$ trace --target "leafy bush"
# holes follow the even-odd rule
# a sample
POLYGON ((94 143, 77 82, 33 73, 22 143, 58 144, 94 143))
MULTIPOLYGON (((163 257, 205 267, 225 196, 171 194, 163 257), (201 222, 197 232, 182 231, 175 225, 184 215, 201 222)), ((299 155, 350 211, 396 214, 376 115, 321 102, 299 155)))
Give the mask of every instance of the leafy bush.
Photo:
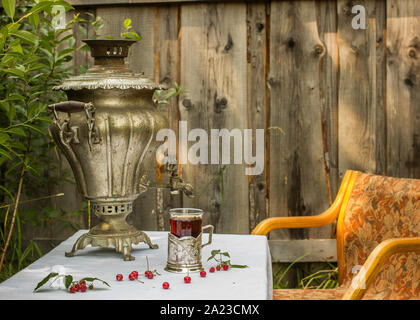
POLYGON ((67 63, 72 60, 75 41, 71 27, 80 20, 77 15, 66 24, 60 24, 60 14, 73 8, 65 1, 40 1, 30 0, 26 1, 2 0, 3 10, 0 14, 0 202, 4 204, 0 210, 1 223, 0 234, 1 251, 0 270, 5 266, 5 277, 25 266, 29 257, 42 254, 34 242, 30 242, 29 246, 23 249, 20 230, 22 222, 29 220, 35 224, 46 217, 54 218, 61 215, 47 206, 41 215, 34 216, 30 210, 18 212, 17 208, 22 192, 30 199, 39 194, 46 192, 54 182, 49 173, 57 170, 56 161, 51 159, 54 145, 49 136, 48 127, 51 121, 47 114, 48 105, 65 99, 65 94, 51 90, 53 86, 60 82, 72 72, 74 68, 67 63))

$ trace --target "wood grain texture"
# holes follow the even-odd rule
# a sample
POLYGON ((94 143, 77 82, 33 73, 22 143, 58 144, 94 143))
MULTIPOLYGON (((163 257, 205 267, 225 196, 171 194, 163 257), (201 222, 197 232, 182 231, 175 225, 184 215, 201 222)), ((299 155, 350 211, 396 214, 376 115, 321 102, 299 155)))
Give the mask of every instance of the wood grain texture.
MULTIPOLYGON (((179 24, 180 12, 180 8, 177 4, 167 6, 158 6, 154 8, 154 23, 155 27, 154 31, 154 44, 155 82, 164 84, 171 88, 175 82, 180 84, 180 51, 179 38, 180 28, 179 24)), ((182 192, 177 195, 172 195, 168 189, 160 189, 158 192, 157 205, 162 208, 157 210, 158 216, 161 217, 160 224, 160 229, 170 230, 168 212, 170 208, 182 207, 182 192)), ((157 108, 166 115, 169 124, 169 128, 178 133, 178 122, 180 118, 178 107, 179 96, 169 99, 169 104, 161 104, 157 108)), ((162 175, 162 168, 157 168, 157 180, 168 181, 168 176, 164 172, 162 175)))
MULTIPOLYGON (((188 92, 180 98, 180 108, 181 120, 187 121, 189 129, 202 128, 210 134, 210 129, 231 128, 247 128, 246 107, 247 98, 246 89, 246 5, 237 3, 182 5, 181 10, 181 82, 188 92), (220 109, 220 101, 224 98, 228 102, 220 109)), ((248 208, 248 179, 245 174, 245 165, 200 165, 184 165, 183 177, 194 185, 197 194, 194 200, 184 198, 184 207, 192 206, 204 209, 206 217, 205 221, 215 226, 215 232, 224 233, 249 233, 248 208)))
MULTIPOLYGON (((321 121, 322 93, 319 76, 323 58, 327 52, 318 34, 315 1, 302 2, 286 1, 286 2, 271 2, 270 67, 269 81, 271 106, 270 111, 270 127, 276 128, 269 131, 270 139, 270 216, 307 216, 318 214, 327 209, 329 205, 328 188, 325 176, 323 142, 321 121)), ((271 239, 278 238, 302 238, 308 235, 308 230, 278 230, 272 232, 271 239)), ((322 236, 329 237, 329 229, 324 227, 309 232, 316 237, 322 236)))
POLYGON ((387 5, 387 92, 387 171, 390 176, 420 178, 420 69, 420 3, 416 1, 394 1, 388 0, 387 5))
MULTIPOLYGON (((119 37, 125 18, 132 18, 134 30, 144 39, 133 47, 129 60, 131 67, 158 82, 170 84, 174 81, 180 82, 188 92, 161 108, 168 117, 171 128, 177 129, 178 120, 187 120, 189 129, 202 128, 209 132, 215 128, 266 128, 265 172, 260 176, 246 177, 242 165, 183 165, 184 179, 193 184, 200 197, 189 199, 170 196, 167 190, 150 189, 135 202, 136 213, 130 216, 136 226, 143 230, 167 229, 167 210, 179 206, 198 206, 206 211, 206 223, 216 224, 216 232, 247 233, 263 218, 269 217, 319 214, 327 208, 336 195, 339 183, 348 168, 400 177, 420 178, 420 64, 420 2, 415 0, 370 0, 234 1, 147 1, 73 1, 83 16, 87 10, 105 18, 105 25, 100 34, 119 37), (367 30, 354 30, 351 25, 352 18, 351 7, 357 4, 365 6, 367 14, 367 30), (220 101, 225 97, 228 107, 220 109, 220 101)), ((287 230, 272 232, 273 239, 330 237, 330 228, 307 230, 287 230)), ((57 200, 57 205, 70 209, 81 200, 73 186, 63 184, 66 199, 57 200)), ((76 66, 93 64, 89 52, 75 53, 73 62, 76 66)), ((153 150, 148 155, 148 175, 154 180, 157 174, 153 150)), ((82 37, 75 26, 74 31, 78 47, 82 37)), ((60 238, 61 229, 57 228, 53 236, 60 238)))
MULTIPOLYGON (((268 100, 266 96, 266 78, 268 69, 267 56, 267 38, 269 30, 269 20, 267 20, 267 10, 269 10, 269 3, 248 3, 247 8, 247 94, 248 128, 252 129, 254 134, 256 129, 266 129, 267 106, 268 100)), ((250 233, 260 221, 269 216, 268 209, 268 198, 266 178, 267 170, 264 170, 262 174, 249 177, 249 229, 250 233)), ((267 140, 265 150, 266 154, 268 154, 267 140)), ((254 140, 253 147, 255 151, 255 141, 254 140)), ((265 169, 269 163, 265 162, 265 169)))
POLYGON ((306 239, 302 240, 269 240, 268 242, 273 263, 290 263, 299 258, 299 263, 308 262, 323 262, 327 261, 332 262, 337 262, 337 248, 335 239, 315 239, 309 240, 306 239))
POLYGON ((379 126, 380 121, 383 117, 385 107, 383 103, 384 89, 384 73, 382 72, 384 51, 382 45, 377 45, 377 41, 383 37, 383 24, 385 12, 380 1, 361 1, 357 3, 366 7, 366 29, 353 29, 352 20, 355 15, 351 12, 353 3, 345 0, 337 0, 339 55, 340 66, 339 93, 339 150, 339 173, 341 178, 347 169, 361 170, 373 173, 383 170, 384 164, 377 164, 384 160, 383 151, 378 145, 383 146, 385 140, 384 133, 379 126))

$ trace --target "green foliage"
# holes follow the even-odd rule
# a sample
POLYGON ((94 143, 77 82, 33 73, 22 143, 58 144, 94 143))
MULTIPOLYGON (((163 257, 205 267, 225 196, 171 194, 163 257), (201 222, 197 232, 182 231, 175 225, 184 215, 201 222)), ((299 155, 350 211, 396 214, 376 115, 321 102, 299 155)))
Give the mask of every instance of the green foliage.
POLYGON ((154 103, 157 104, 169 104, 168 100, 174 96, 177 96, 185 92, 182 87, 182 85, 178 85, 175 81, 172 87, 167 90, 156 90, 154 94, 154 103))
MULTIPOLYGON (((58 16, 63 10, 67 11, 73 8, 66 1, 2 0, 3 8, 0 12, 0 204, 11 204, 0 209, 1 227, 1 247, 4 247, 9 232, 14 200, 17 192, 20 173, 24 167, 23 189, 25 197, 29 199, 49 194, 53 186, 66 177, 58 176, 53 179, 51 173, 58 172, 57 161, 53 157, 54 144, 50 138, 48 128, 51 122, 47 112, 47 105, 65 100, 64 93, 52 91, 52 87, 74 72, 73 67, 69 63, 75 50, 75 39, 73 35, 73 28, 81 19, 76 15, 65 26, 57 26, 58 16)), ((64 212, 47 205, 42 210, 18 209, 11 241, 0 277, 0 281, 22 268, 42 254, 35 242, 31 241, 25 249, 22 245, 21 225, 28 222, 37 225, 53 220, 65 222, 64 212)))
POLYGON ((64 278, 64 282, 66 289, 69 289, 72 285, 80 283, 83 281, 93 284, 94 281, 98 281, 101 282, 107 286, 110 287, 109 283, 101 279, 94 277, 85 277, 77 281, 74 281, 74 277, 71 275, 61 275, 57 273, 53 272, 51 272, 44 278, 38 283, 34 290, 35 291, 37 290, 43 286, 48 283, 49 280, 52 280, 52 283, 60 278, 64 278))
POLYGON ((120 34, 121 39, 130 40, 141 41, 141 38, 139 34, 133 31, 128 31, 132 28, 132 24, 131 26, 132 20, 130 19, 125 19, 123 24, 124 28, 124 31, 120 34))
POLYGON ((294 261, 286 266, 280 267, 273 273, 273 289, 285 289, 289 288, 300 289, 333 289, 339 287, 338 278, 338 271, 337 266, 327 261, 326 261, 321 270, 314 271, 309 270, 309 263, 299 263, 300 260, 309 254, 309 252, 299 257, 294 261), (297 279, 290 279, 290 277, 285 277, 290 273, 297 279), (289 280, 293 280, 294 284, 289 283, 289 280))

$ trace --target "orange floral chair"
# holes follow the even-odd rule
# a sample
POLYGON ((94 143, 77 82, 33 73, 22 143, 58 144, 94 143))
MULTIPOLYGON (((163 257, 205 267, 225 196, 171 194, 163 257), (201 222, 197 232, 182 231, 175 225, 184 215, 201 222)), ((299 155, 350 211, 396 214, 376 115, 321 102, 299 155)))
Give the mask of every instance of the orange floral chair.
POLYGON ((328 210, 318 216, 298 217, 283 217, 269 218, 262 221, 257 225, 252 234, 265 235, 272 230, 278 228, 294 228, 317 227, 331 223, 338 218, 337 223, 337 256, 340 288, 334 289, 279 289, 273 291, 273 299, 279 300, 284 299, 351 299, 420 299, 420 180, 396 178, 367 174, 355 171, 347 171, 334 202, 328 210))

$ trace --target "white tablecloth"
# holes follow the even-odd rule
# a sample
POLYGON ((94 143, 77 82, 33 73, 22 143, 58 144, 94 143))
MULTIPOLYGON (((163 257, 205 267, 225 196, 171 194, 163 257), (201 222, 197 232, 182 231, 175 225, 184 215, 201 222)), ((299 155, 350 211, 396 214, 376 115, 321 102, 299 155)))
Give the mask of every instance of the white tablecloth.
MULTIPOLYGON (((137 259, 133 261, 122 261, 122 255, 115 252, 113 248, 93 248, 89 246, 83 250, 77 251, 74 257, 65 257, 64 253, 71 250, 72 246, 77 238, 87 230, 81 230, 26 268, 0 284, 0 299, 103 299, 116 300, 120 299, 191 300, 219 300, 230 299, 263 300, 272 298, 272 278, 271 259, 266 236, 219 234, 214 234, 212 245, 205 246, 202 250, 203 266, 207 272, 207 276, 202 279, 198 273, 191 273, 191 283, 185 284, 183 279, 186 274, 177 274, 164 271, 167 259, 167 245, 168 239, 167 232, 147 231, 153 243, 159 244, 159 249, 150 249, 143 243, 133 246, 132 255, 137 259), (47 285, 34 293, 33 289, 53 269, 60 270, 66 274, 71 274, 77 280, 83 277, 96 277, 106 281, 112 286, 109 288, 101 283, 94 281, 95 289, 71 294, 65 290, 47 285), (214 265, 214 261, 207 262, 210 252, 216 248, 230 253, 232 264, 245 264, 250 267, 243 269, 231 269, 223 271, 208 272, 209 268, 214 265), (155 269, 161 274, 152 279, 144 278, 144 272, 146 268, 146 254, 148 258, 151 271, 155 269), (132 270, 137 270, 144 284, 127 279, 132 270), (124 280, 119 282, 114 279, 117 273, 123 274, 124 280), (166 291, 162 288, 162 282, 169 282, 171 288, 166 291)), ((207 242, 207 234, 203 234, 203 242, 207 242)))

